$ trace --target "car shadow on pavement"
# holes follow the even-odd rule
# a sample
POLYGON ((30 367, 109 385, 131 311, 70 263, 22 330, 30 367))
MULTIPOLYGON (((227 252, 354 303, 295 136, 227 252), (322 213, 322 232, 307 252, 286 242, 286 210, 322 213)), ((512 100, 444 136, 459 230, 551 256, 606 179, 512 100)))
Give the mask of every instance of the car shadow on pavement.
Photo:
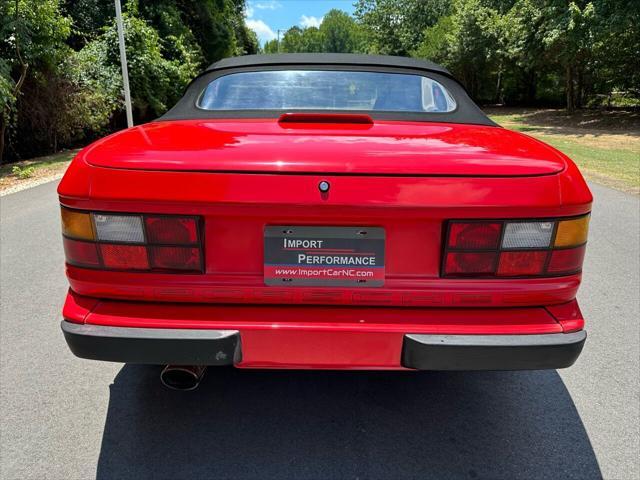
POLYGON ((258 371, 227 369, 209 369, 199 389, 192 392, 167 391, 159 382, 160 367, 124 365, 110 387, 110 399, 97 471, 97 479, 129 478, 146 479, 254 478, 258 479, 381 478, 388 479, 419 478, 602 478, 589 438, 568 392, 557 371, 513 372, 334 372, 312 371, 258 371))

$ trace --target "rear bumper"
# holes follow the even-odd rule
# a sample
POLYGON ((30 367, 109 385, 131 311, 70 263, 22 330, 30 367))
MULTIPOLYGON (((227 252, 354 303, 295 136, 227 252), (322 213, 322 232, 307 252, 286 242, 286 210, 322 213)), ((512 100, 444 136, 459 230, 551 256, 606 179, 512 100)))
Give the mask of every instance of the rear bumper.
POLYGON ((224 366, 238 364, 241 360, 240 336, 238 331, 225 330, 165 329, 131 328, 76 324, 62 320, 61 325, 66 341, 71 351, 80 358, 129 363, 155 364, 198 365, 224 366))
POLYGON ((479 370, 502 370, 560 368, 570 366, 580 354, 586 337, 582 316, 576 302, 546 307, 477 309, 427 308, 233 305, 157 303, 111 301, 81 296, 69 291, 63 312, 62 330, 72 352, 82 358, 129 363, 231 365, 244 368, 479 370))
POLYGON ((535 335, 501 335, 479 336, 449 335, 404 335, 402 365, 408 368, 423 370, 520 370, 565 368, 573 365, 582 351, 586 338, 586 332, 583 330, 578 332, 535 335))
MULTIPOLYGON (((405 334, 402 338, 402 351, 401 366, 408 369, 427 370, 514 370, 563 368, 571 366, 576 360, 582 350, 586 337, 586 331, 533 335, 447 335, 405 334)), ((133 363, 162 364, 237 365, 243 360, 240 331, 221 330, 128 328, 93 325, 82 325, 64 321, 61 325, 69 348, 76 356, 89 359, 133 363)))

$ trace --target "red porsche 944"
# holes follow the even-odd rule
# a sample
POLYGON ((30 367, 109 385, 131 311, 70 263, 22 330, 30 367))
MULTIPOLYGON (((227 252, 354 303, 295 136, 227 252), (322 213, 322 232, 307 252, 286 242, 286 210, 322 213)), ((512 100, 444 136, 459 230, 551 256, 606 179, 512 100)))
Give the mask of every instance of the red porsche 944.
POLYGON ((496 126, 472 101, 463 88, 442 66, 400 57, 319 54, 232 57, 215 63, 191 83, 182 99, 160 119, 104 138, 79 151, 59 186, 66 271, 70 286, 64 307, 62 329, 71 351, 80 358, 164 365, 163 381, 176 388, 194 388, 207 366, 233 365, 239 368, 449 370, 500 370, 561 368, 573 365, 585 343, 584 321, 575 298, 580 283, 592 196, 576 165, 562 153, 536 139, 496 126))

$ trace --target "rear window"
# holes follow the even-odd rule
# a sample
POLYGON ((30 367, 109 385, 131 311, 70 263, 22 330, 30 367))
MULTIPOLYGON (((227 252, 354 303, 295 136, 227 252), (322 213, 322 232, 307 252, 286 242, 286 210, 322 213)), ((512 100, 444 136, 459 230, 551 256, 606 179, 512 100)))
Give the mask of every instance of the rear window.
POLYGON ((456 101, 446 88, 436 80, 420 75, 358 71, 290 70, 247 72, 235 73, 219 77, 209 83, 198 100, 198 107, 207 110, 349 110, 446 113, 456 109, 456 101))

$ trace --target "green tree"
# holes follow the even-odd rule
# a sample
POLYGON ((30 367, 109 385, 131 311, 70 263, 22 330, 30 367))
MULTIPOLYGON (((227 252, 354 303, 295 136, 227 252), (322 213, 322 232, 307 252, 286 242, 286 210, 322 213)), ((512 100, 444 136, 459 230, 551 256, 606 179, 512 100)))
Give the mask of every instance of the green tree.
MULTIPOLYGON (((130 85, 133 105, 137 112, 137 117, 144 120, 161 114, 179 98, 189 80, 195 76, 200 69, 201 62, 200 52, 191 50, 177 41, 171 43, 175 50, 181 50, 175 59, 167 58, 157 31, 146 22, 126 12, 123 17, 130 85)), ((103 43, 106 50, 108 64, 115 67, 120 64, 116 25, 114 21, 97 41, 103 43)))
MULTIPOLYGON (((229 0, 186 0, 180 4, 184 14, 183 20, 192 32, 203 51, 206 63, 211 63, 231 55, 237 51, 237 42, 235 35, 234 27, 237 21, 237 17, 242 14, 238 10, 236 2, 229 0)), ((153 0, 148 0, 154 4, 153 0)))
MULTIPOLYGON (((4 142, 8 141, 6 150, 11 158, 38 155, 62 145, 67 146, 124 125, 119 57, 113 0, 2 0, 0 6, 0 125, 2 130, 0 150, 5 150, 4 142)), ((123 0, 129 71, 136 118, 143 121, 161 114, 179 98, 188 82, 207 64, 226 56, 257 52, 259 47, 255 33, 249 30, 244 21, 245 0, 123 0)))
POLYGON ((423 33, 426 28, 435 25, 440 18, 448 14, 450 7, 451 0, 357 0, 355 14, 359 23, 364 29, 367 40, 367 53, 374 53, 394 55, 407 55, 417 47, 423 40, 423 33))
POLYGON ((39 73, 45 74, 53 71, 68 51, 68 47, 63 43, 70 33, 70 20, 62 14, 58 0, 16 0, 10 3, 4 2, 0 14, 2 21, 1 30, 0 56, 2 81, 3 101, 0 117, 0 161, 4 160, 4 151, 8 125, 12 118, 19 115, 23 89, 31 74, 32 79, 40 77, 39 73))
POLYGON ((543 40, 547 48, 547 59, 558 62, 564 71, 565 81, 566 107, 569 112, 573 112, 576 105, 576 79, 584 73, 584 69, 588 61, 594 40, 595 12, 593 3, 588 3, 581 8, 577 3, 571 2, 567 5, 563 2, 556 0, 546 8, 547 22, 545 26, 543 40))
MULTIPOLYGON (((302 28, 295 26, 286 31, 279 45, 279 51, 285 53, 304 53, 323 52, 325 47, 323 35, 317 27, 312 27, 302 28)), ((265 44, 265 49, 266 53, 277 53, 278 49, 277 39, 270 43, 265 44), (271 52, 272 46, 276 48, 271 52)))
POLYGON ((319 28, 319 32, 322 38, 323 51, 337 53, 357 53, 362 51, 363 43, 362 35, 359 27, 351 16, 340 10, 332 9, 325 15, 319 28))
POLYGON ((66 41, 75 51, 79 50, 90 41, 100 35, 103 29, 113 18, 115 14, 114 0, 63 0, 61 5, 63 10, 68 18, 72 19, 72 27, 71 34, 66 41))
POLYGON ((297 26, 293 26, 285 32, 280 44, 280 50, 283 52, 292 53, 296 53, 305 52, 303 41, 303 29, 297 26))
POLYGON ((541 29, 546 21, 540 0, 518 0, 504 16, 504 26, 502 42, 506 43, 507 55, 507 62, 505 89, 510 90, 506 93, 510 99, 530 105, 536 102, 539 81, 550 71, 548 62, 545 58, 545 46, 542 38, 541 29))
POLYGON ((499 14, 495 9, 483 5, 482 0, 454 0, 450 15, 442 17, 434 26, 425 29, 424 39, 417 49, 413 52, 415 56, 432 60, 442 64, 452 71, 462 82, 474 98, 495 98, 492 75, 501 69, 498 64, 502 59, 493 54, 496 47, 497 34, 502 31, 499 22, 499 14))
POLYGON ((274 54, 279 53, 279 44, 277 39, 275 39, 265 42, 263 49, 264 53, 267 54, 274 54))
POLYGON ((303 30, 302 40, 303 48, 302 52, 314 53, 318 53, 323 51, 324 45, 323 36, 318 27, 308 27, 303 30))
POLYGON ((236 50, 235 55, 250 55, 259 53, 260 47, 258 38, 255 32, 247 27, 243 20, 242 22, 238 22, 236 29, 236 50))
POLYGON ((266 42, 264 46, 264 52, 268 54, 277 53, 312 53, 316 52, 339 53, 357 53, 363 51, 363 35, 359 26, 351 16, 341 10, 333 9, 326 14, 319 28, 313 27, 302 28, 295 26, 288 29, 278 43, 277 39, 266 42))
POLYGON ((594 21, 593 32, 594 37, 589 66, 589 72, 592 81, 584 87, 589 88, 591 92, 600 93, 610 98, 612 92, 616 90, 630 93, 637 98, 640 97, 640 34, 640 2, 624 0, 593 0, 595 20, 594 21))

